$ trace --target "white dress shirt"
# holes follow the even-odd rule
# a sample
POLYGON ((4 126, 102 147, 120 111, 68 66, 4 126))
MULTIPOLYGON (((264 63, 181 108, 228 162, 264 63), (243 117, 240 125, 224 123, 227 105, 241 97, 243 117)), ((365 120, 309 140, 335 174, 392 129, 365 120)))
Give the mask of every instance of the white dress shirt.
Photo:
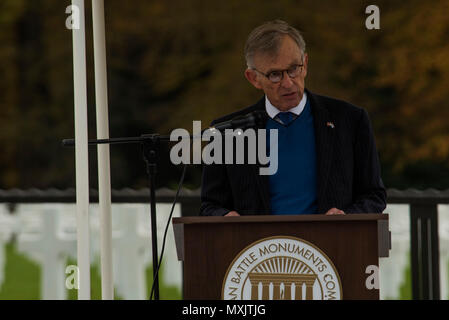
MULTIPOLYGON (((305 106, 307 101, 307 95, 305 91, 304 90, 303 96, 301 100, 297 106, 287 111, 293 113, 298 117, 304 109, 305 106)), ((281 111, 273 105, 271 103, 267 97, 266 95, 265 97, 266 102, 265 104, 268 115, 273 119, 277 121, 276 117, 281 111)))

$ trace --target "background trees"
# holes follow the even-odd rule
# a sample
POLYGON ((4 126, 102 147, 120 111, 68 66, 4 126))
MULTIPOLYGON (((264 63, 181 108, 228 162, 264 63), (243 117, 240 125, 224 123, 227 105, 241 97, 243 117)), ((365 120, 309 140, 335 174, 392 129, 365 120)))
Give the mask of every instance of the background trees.
MULTIPOLYGON (((243 47, 248 33, 256 26, 265 21, 278 18, 286 20, 303 32, 309 55, 309 72, 306 84, 311 91, 347 100, 368 110, 372 121, 381 158, 384 180, 387 187, 449 188, 449 128, 446 123, 449 118, 449 20, 446 16, 449 3, 443 0, 428 2, 413 0, 405 2, 377 1, 381 15, 381 29, 368 31, 365 27, 365 7, 371 3, 356 1, 265 1, 135 0, 131 2, 108 0, 104 2, 106 11, 110 129, 110 137, 131 136, 154 132, 168 134, 174 128, 182 127, 191 130, 192 120, 201 120, 204 127, 215 118, 251 104, 262 95, 247 83, 243 75, 244 68, 243 47)), ((73 137, 72 31, 65 29, 65 9, 71 1, 45 0, 36 1, 2 0, 0 4, 0 153, 0 188, 59 187, 74 187, 74 151, 60 147, 61 138, 73 137)), ((145 172, 139 149, 135 146, 111 147, 112 184, 114 188, 145 186, 145 172)), ((90 136, 95 137, 94 91, 90 2, 86 0, 90 136)), ((162 158, 158 179, 161 185, 170 186, 176 183, 180 169, 168 164, 168 150, 162 158)), ((199 187, 201 166, 190 166, 186 186, 199 187)), ((91 149, 91 186, 96 187, 96 151, 91 149)))

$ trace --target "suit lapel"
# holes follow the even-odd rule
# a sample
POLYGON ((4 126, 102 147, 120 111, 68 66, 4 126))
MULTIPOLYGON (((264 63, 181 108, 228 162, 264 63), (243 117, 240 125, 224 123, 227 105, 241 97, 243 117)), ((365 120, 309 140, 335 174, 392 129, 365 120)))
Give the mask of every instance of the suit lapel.
POLYGON ((307 92, 309 98, 314 119, 315 144, 316 146, 317 170, 317 197, 319 214, 322 209, 321 208, 324 202, 329 173, 333 160, 335 141, 335 134, 334 123, 330 113, 327 108, 320 103, 319 97, 318 97, 308 91, 307 92))
MULTIPOLYGON (((266 175, 261 175, 259 174, 261 166, 257 158, 257 165, 249 165, 251 172, 255 179, 259 193, 261 197, 265 209, 263 213, 268 214, 270 213, 270 202, 269 181, 269 177, 266 175)), ((265 110, 265 95, 262 99, 257 102, 255 106, 255 110, 265 110)), ((266 121, 264 124, 255 129, 266 129, 266 121)), ((256 136, 258 140, 258 135, 256 135, 256 136)))

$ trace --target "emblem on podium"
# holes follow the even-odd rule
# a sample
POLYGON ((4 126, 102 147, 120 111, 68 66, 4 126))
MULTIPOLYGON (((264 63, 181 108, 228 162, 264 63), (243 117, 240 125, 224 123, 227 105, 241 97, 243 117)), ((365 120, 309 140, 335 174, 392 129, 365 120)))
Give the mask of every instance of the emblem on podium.
POLYGON ((253 243, 244 249, 237 255, 228 268, 222 287, 222 299, 227 300, 342 300, 342 290, 340 277, 332 261, 315 245, 300 238, 283 236, 275 237, 265 238, 253 243))

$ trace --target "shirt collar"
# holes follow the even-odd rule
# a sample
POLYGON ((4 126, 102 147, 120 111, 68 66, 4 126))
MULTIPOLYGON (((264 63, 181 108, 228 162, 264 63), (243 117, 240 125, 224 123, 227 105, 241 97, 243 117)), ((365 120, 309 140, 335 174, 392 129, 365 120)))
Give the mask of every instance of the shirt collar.
MULTIPOLYGON (((305 106, 307 101, 307 95, 305 91, 304 90, 303 96, 301 100, 297 106, 287 111, 294 113, 298 117, 304 109, 305 106)), ((273 105, 271 103, 267 97, 266 95, 265 98, 265 102, 266 110, 269 116, 273 119, 277 116, 277 114, 281 112, 280 110, 273 105)))

